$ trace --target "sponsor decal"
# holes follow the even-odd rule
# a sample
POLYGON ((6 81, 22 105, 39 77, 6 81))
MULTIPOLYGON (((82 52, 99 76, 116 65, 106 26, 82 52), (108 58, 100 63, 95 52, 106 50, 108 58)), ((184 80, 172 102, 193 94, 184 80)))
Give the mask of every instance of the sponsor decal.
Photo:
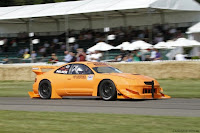
POLYGON ((88 75, 87 80, 93 80, 94 75, 88 75))
POLYGON ((69 72, 67 71, 57 70, 56 73, 63 74, 67 74, 69 72))
POLYGON ((70 65, 68 65, 67 64, 66 69, 69 69, 70 67, 70 65))
POLYGON ((76 75, 72 77, 75 79, 86 79, 86 76, 84 75, 76 75))
POLYGON ((32 70, 39 70, 39 68, 32 68, 32 70))

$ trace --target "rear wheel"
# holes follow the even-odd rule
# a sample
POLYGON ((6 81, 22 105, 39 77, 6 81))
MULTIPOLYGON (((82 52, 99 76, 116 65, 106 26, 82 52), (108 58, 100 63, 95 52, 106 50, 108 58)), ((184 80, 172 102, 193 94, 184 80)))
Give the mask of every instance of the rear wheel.
POLYGON ((38 89, 40 97, 43 99, 50 99, 51 97, 51 93, 52 87, 51 89, 51 84, 48 80, 44 80, 40 82, 39 87, 39 91, 38 89))
POLYGON ((116 88, 114 84, 111 80, 105 80, 103 81, 102 81, 99 87, 100 96, 101 96, 103 100, 108 101, 116 100, 117 96, 117 93, 116 88))

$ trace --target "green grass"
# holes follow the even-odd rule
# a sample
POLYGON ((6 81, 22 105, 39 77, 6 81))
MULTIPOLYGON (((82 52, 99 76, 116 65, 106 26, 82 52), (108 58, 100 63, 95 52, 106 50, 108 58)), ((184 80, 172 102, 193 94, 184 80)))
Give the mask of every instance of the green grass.
POLYGON ((200 127, 199 125, 200 121, 200 117, 179 117, 157 116, 145 116, 129 115, 107 114, 97 114, 75 113, 53 112, 34 112, 12 111, 0 111, 0 133, 113 133, 168 133, 173 132, 176 130, 182 130, 186 132, 193 130, 200 132, 200 127))
POLYGON ((32 91, 32 87, 33 81, 0 81, 0 97, 27 97, 28 95, 28 91, 32 91))
MULTIPOLYGON (((200 79, 186 79, 182 80, 178 79, 166 79, 162 80, 158 80, 161 86, 164 90, 164 93, 169 95, 175 98, 200 98, 200 79)), ((32 91, 32 87, 33 81, 0 81, 0 97, 25 97, 23 96, 27 97, 28 95, 28 91, 32 91)))
POLYGON ((177 79, 167 79, 165 80, 158 80, 158 81, 163 89, 165 93, 175 98, 175 97, 178 98, 200 98, 200 79, 187 79, 183 80, 177 79))

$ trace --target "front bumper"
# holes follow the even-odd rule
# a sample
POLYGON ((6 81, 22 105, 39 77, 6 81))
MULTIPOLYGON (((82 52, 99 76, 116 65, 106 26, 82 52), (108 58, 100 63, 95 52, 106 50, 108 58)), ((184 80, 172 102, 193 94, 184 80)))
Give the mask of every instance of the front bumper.
POLYGON ((120 99, 166 99, 171 98, 171 97, 162 93, 162 88, 160 88, 159 84, 154 85, 154 81, 150 81, 152 82, 143 82, 146 84, 142 85, 134 85, 130 86, 127 88, 122 89, 118 90, 118 93, 117 98, 120 99))
POLYGON ((127 92, 123 92, 123 91, 118 94, 120 95, 117 95, 117 99, 167 99, 171 98, 171 97, 162 93, 154 93, 154 97, 152 97, 152 94, 130 94, 132 93, 125 91, 127 92))

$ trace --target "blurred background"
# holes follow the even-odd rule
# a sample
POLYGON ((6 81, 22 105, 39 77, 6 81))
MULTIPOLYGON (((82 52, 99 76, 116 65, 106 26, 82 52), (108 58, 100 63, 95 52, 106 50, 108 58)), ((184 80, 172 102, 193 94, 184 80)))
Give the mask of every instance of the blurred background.
POLYGON ((87 133, 118 132, 153 132, 157 133, 182 132, 200 132, 199 120, 200 112, 200 35, 200 0, 82 0, 78 1, 66 0, 0 0, 0 127, 0 132, 27 132, 31 133, 40 132, 64 132, 69 131, 75 133, 87 133), (62 100, 50 100, 30 99, 27 92, 32 90, 32 85, 35 80, 36 75, 32 71, 32 66, 58 66, 67 62, 84 61, 105 62, 126 73, 139 74, 156 78, 166 94, 172 97, 172 99, 167 100, 120 100, 112 102, 106 102, 99 100, 94 100, 85 98, 66 98, 62 100), (37 110, 40 111, 51 111, 49 112, 32 112, 37 110), (65 111, 76 112, 80 113, 66 113, 65 111))

